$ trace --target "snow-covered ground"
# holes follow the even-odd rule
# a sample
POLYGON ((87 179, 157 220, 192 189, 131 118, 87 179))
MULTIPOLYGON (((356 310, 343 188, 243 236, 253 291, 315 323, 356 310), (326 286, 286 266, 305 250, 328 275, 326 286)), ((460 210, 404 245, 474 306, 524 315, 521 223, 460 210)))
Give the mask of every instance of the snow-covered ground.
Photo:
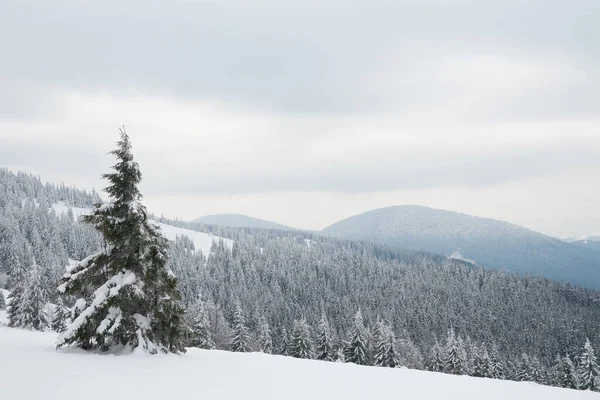
POLYGON ((305 360, 256 353, 246 354, 190 349, 186 355, 108 355, 88 354, 69 349, 56 351, 53 344, 57 334, 33 332, 0 326, 0 395, 2 399, 18 400, 58 399, 62 400, 127 399, 163 400, 168 399, 226 399, 295 400, 342 399, 346 400, 389 399, 499 400, 514 399, 598 399, 598 394, 543 386, 532 383, 522 383, 441 374, 403 369, 389 369, 305 360))
MULTIPOLYGON (((218 242, 221 237, 206 233, 194 231, 165 224, 154 221, 157 225, 159 225, 165 237, 170 240, 175 240, 177 236, 185 235, 193 241, 196 251, 200 251, 205 255, 209 255, 213 242, 218 242)), ((65 202, 59 202, 52 205, 52 209, 56 212, 57 215, 68 213, 69 207, 65 202)), ((86 208, 72 207, 71 208, 74 218, 77 219, 82 215, 88 214, 91 210, 86 208)), ((225 245, 231 248, 233 244, 233 240, 223 238, 225 245)))
POLYGON ((196 251, 201 251, 205 256, 209 254, 213 242, 217 242, 221 239, 223 239, 226 246, 231 249, 233 245, 233 240, 224 238, 207 233, 199 232, 164 224, 156 222, 160 227, 165 237, 170 240, 175 240, 177 236, 185 235, 193 241, 196 251))
POLYGON ((50 207, 54 210, 57 215, 66 214, 68 213, 69 208, 72 210, 73 216, 75 220, 78 220, 80 216, 90 213, 90 209, 86 208, 75 207, 71 207, 61 200, 60 202, 55 203, 50 207))

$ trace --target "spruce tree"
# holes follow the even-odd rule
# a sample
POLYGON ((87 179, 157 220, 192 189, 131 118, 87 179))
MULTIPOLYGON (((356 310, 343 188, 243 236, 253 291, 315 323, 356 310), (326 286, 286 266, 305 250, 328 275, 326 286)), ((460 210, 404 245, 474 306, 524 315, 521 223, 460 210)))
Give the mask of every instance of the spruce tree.
POLYGON ((130 349, 140 349, 155 355, 158 351, 180 353, 185 351, 184 344, 185 329, 177 279, 167 265, 168 242, 162 235, 159 227, 149 220, 146 209, 141 203, 142 196, 137 188, 142 176, 137 163, 133 159, 130 140, 123 128, 116 149, 111 152, 118 160, 113 167, 114 172, 102 175, 110 184, 105 190, 110 198, 108 203, 97 204, 92 212, 82 218, 83 222, 90 225, 103 235, 104 245, 102 250, 78 263, 65 274, 58 289, 60 293, 78 297, 77 316, 64 333, 59 336, 56 347, 75 346, 85 349, 107 350, 114 346, 123 346, 130 349))
POLYGON ((0 291, 0 310, 5 310, 6 308, 6 303, 4 295, 2 291, 0 291))
POLYGON ((448 332, 446 347, 446 354, 444 372, 449 374, 462 375, 467 374, 467 360, 462 340, 455 337, 454 330, 450 329, 448 332))
POLYGON ((11 297, 9 315, 9 325, 13 327, 20 327, 29 329, 42 331, 49 327, 48 318, 45 308, 48 300, 48 296, 43 284, 42 270, 35 262, 27 272, 22 284, 15 288, 16 297, 11 297))
POLYGON ((523 353, 520 362, 518 363, 514 378, 515 381, 532 381, 531 369, 530 360, 527 354, 523 353))
POLYGON ((395 368, 400 366, 395 346, 395 336, 391 328, 383 323, 383 321, 379 321, 376 326, 374 334, 374 356, 373 358, 375 366, 384 367, 395 368))
POLYGON ((231 341, 231 345, 232 351, 237 352, 248 352, 252 351, 249 345, 250 338, 248 329, 246 325, 245 317, 243 311, 239 302, 237 302, 233 317, 233 324, 232 329, 233 331, 231 341))
POLYGON ((332 344, 332 335, 330 327, 327 318, 323 313, 317 329, 316 348, 316 359, 326 361, 335 361, 335 355, 334 350, 332 344))
POLYGON ((305 318, 302 318, 294 321, 290 345, 289 355, 296 358, 310 359, 313 358, 311 337, 310 336, 310 329, 305 318))
POLYGON ((443 372, 445 365, 444 354, 443 356, 444 351, 441 347, 437 338, 435 338, 434 344, 431 348, 426 364, 426 369, 430 371, 437 372, 443 372))
POLYGON ((197 303, 194 308, 194 313, 192 331, 192 335, 191 346, 203 349, 210 350, 215 348, 215 344, 210 333, 209 320, 205 302, 199 297, 197 303))
POLYGON ((591 390, 600 391, 600 387, 598 387, 598 382, 600 375, 600 369, 598 365, 594 350, 588 338, 587 337, 582 352, 579 358, 579 363, 577 369, 577 376, 580 390, 591 390))
POLYGON ((57 333, 61 333, 65 331, 67 327, 68 319, 68 310, 64 306, 62 298, 59 296, 57 299, 55 310, 53 314, 51 325, 51 329, 57 333))
POLYGON ((278 350, 278 354, 286 356, 289 355, 290 341, 288 332, 286 328, 282 326, 281 328, 281 332, 280 336, 281 338, 281 342, 278 350))
POLYGON ((559 364, 557 367, 557 373, 555 379, 555 385, 560 387, 572 389, 577 389, 578 385, 576 372, 572 362, 568 354, 561 359, 559 364))
POLYGON ((11 292, 8 297, 9 302, 8 311, 9 327, 21 327, 23 323, 22 320, 23 301, 26 294, 25 292, 27 288, 27 271, 18 263, 14 271, 14 285, 11 292))
POLYGON ((258 332, 258 342, 261 352, 268 354, 273 354, 273 345, 271 336, 270 329, 268 322, 264 316, 262 316, 259 321, 258 332))
POLYGON ((364 325, 362 314, 359 308, 354 318, 353 326, 350 332, 349 339, 345 345, 344 350, 344 358, 345 362, 353 363, 359 365, 369 365, 368 348, 369 335, 364 325))
POLYGON ((492 347, 490 354, 491 370, 491 377, 495 379, 506 379, 506 368, 505 363, 501 356, 497 346, 494 344, 492 347))

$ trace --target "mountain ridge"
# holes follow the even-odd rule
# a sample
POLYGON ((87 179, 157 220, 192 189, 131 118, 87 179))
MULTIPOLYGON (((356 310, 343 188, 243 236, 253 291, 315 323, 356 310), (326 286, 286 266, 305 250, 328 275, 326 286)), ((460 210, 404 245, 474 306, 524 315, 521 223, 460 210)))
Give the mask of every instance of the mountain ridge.
POLYGON ((270 221, 241 214, 229 213, 225 214, 216 214, 198 217, 190 222, 209 225, 226 226, 236 228, 249 228, 266 229, 289 230, 301 230, 292 227, 270 221))
POLYGON ((600 258, 595 258, 597 251, 577 246, 512 223, 488 218, 477 217, 452 211, 435 209, 423 206, 392 206, 368 211, 337 222, 321 231, 325 235, 352 240, 362 240, 414 250, 427 251, 448 256, 456 251, 483 266, 494 269, 504 269, 523 274, 533 274, 587 286, 600 287, 600 258))

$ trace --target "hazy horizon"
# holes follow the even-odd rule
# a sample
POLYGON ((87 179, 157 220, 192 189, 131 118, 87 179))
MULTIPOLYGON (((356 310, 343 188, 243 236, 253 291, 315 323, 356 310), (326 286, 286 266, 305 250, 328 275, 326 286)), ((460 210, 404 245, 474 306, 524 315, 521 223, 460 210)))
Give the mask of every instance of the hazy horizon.
POLYGON ((238 213, 304 229, 319 230, 339 220, 372 209, 393 205, 416 204, 511 222, 556 237, 599 235, 600 231, 600 28, 595 0, 564 2, 535 0, 519 1, 438 0, 293 2, 265 0, 257 3, 186 1, 165 6, 158 1, 52 2, 7 0, 0 15, 0 44, 3 50, 0 79, 0 166, 38 174, 45 180, 101 190, 101 176, 114 162, 106 153, 112 149, 121 124, 128 129, 144 178, 142 188, 148 208, 157 214, 188 220, 204 215, 238 213))

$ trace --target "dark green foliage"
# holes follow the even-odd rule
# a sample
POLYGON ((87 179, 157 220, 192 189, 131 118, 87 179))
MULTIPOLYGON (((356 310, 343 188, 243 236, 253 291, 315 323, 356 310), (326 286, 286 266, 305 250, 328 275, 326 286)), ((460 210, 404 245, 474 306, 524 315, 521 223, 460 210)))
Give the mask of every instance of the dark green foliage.
POLYGON ((146 209, 140 202, 142 197, 137 187, 141 180, 138 164, 133 160, 130 141, 123 129, 116 149, 111 152, 119 161, 113 166, 114 172, 102 176, 110 183, 105 190, 110 196, 110 202, 96 205, 92 213, 82 217, 83 222, 90 225, 102 234, 104 245, 102 251, 84 260, 70 270, 63 278, 59 292, 77 297, 76 317, 69 328, 59 338, 56 346, 73 345, 86 349, 98 348, 104 350, 119 345, 142 349, 151 353, 159 351, 180 353, 185 351, 184 336, 183 309, 179 303, 180 297, 176 278, 167 267, 167 241, 162 235, 159 228, 148 220, 146 209))

